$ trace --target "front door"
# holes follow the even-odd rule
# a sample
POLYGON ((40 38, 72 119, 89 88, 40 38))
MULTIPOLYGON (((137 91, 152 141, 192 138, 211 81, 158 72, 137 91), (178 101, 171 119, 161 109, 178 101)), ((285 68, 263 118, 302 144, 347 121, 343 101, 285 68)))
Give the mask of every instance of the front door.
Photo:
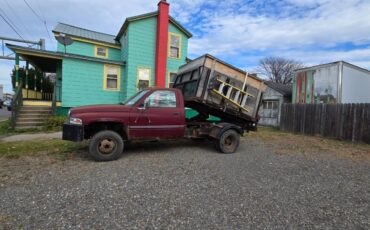
POLYGON ((135 108, 138 111, 133 113, 134 115, 131 120, 134 120, 134 124, 130 126, 130 134, 132 138, 141 139, 157 138, 161 139, 178 138, 183 137, 185 128, 184 121, 184 108, 179 104, 178 97, 174 91, 170 90, 155 90, 149 95, 139 107, 135 108))

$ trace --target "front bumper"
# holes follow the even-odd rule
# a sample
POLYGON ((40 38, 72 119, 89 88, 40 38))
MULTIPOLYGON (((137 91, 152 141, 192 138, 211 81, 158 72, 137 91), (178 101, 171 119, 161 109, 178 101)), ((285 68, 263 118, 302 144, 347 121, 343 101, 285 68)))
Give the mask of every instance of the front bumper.
POLYGON ((84 139, 84 133, 83 126, 81 125, 77 125, 66 123, 64 123, 63 126, 63 132, 62 139, 65 140, 77 142, 79 141, 83 141, 84 139))

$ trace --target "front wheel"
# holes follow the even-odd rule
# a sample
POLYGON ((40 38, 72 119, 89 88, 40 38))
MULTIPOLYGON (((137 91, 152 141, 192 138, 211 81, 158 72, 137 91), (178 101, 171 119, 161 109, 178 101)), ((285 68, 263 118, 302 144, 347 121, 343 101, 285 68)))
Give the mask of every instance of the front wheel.
POLYGON ((123 139, 122 138, 118 133, 111 131, 101 131, 96 134, 93 137, 90 142, 89 147, 89 153, 95 161, 109 161, 118 159, 121 155, 123 151, 124 145, 123 139))
POLYGON ((214 142, 216 149, 221 152, 229 154, 230 153, 234 153, 237 149, 239 145, 240 139, 240 135, 235 130, 231 129, 228 130, 224 132, 223 132, 220 138, 221 139, 215 139, 214 142))

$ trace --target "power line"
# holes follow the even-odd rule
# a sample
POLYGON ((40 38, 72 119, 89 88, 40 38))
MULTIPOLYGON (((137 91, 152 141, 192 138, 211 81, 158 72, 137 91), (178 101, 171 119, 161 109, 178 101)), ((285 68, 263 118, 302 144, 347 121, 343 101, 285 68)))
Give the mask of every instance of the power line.
POLYGON ((26 3, 26 4, 36 16, 37 17, 41 20, 40 21, 44 22, 44 21, 34 10, 29 4, 26 0, 23 1, 26 3))
POLYGON ((47 32, 48 36, 50 40, 51 42, 52 40, 50 34, 48 30, 45 18, 44 19, 38 14, 36 12, 30 5, 26 0, 23 0, 25 3, 31 10, 35 15, 44 25, 47 32))
POLYGON ((18 31, 20 30, 11 19, 5 12, 4 10, 0 8, 0 10, 10 24, 18 31))
POLYGON ((12 29, 22 40, 25 40, 17 31, 6 19, 0 12, 0 15, 3 19, 12 29))
POLYGON ((12 14, 14 14, 15 17, 19 19, 20 20, 18 20, 22 27, 26 33, 28 35, 32 37, 32 34, 24 24, 22 20, 22 17, 19 17, 17 13, 8 1, 9 0, 5 0, 6 3, 9 9, 11 10, 12 14))

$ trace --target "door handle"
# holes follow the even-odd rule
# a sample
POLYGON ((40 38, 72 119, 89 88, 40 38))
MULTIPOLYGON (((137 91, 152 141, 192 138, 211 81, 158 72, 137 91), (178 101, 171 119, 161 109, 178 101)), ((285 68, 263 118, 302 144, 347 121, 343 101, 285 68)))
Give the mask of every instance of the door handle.
POLYGON ((181 113, 177 112, 174 112, 173 115, 175 116, 177 116, 181 113))

